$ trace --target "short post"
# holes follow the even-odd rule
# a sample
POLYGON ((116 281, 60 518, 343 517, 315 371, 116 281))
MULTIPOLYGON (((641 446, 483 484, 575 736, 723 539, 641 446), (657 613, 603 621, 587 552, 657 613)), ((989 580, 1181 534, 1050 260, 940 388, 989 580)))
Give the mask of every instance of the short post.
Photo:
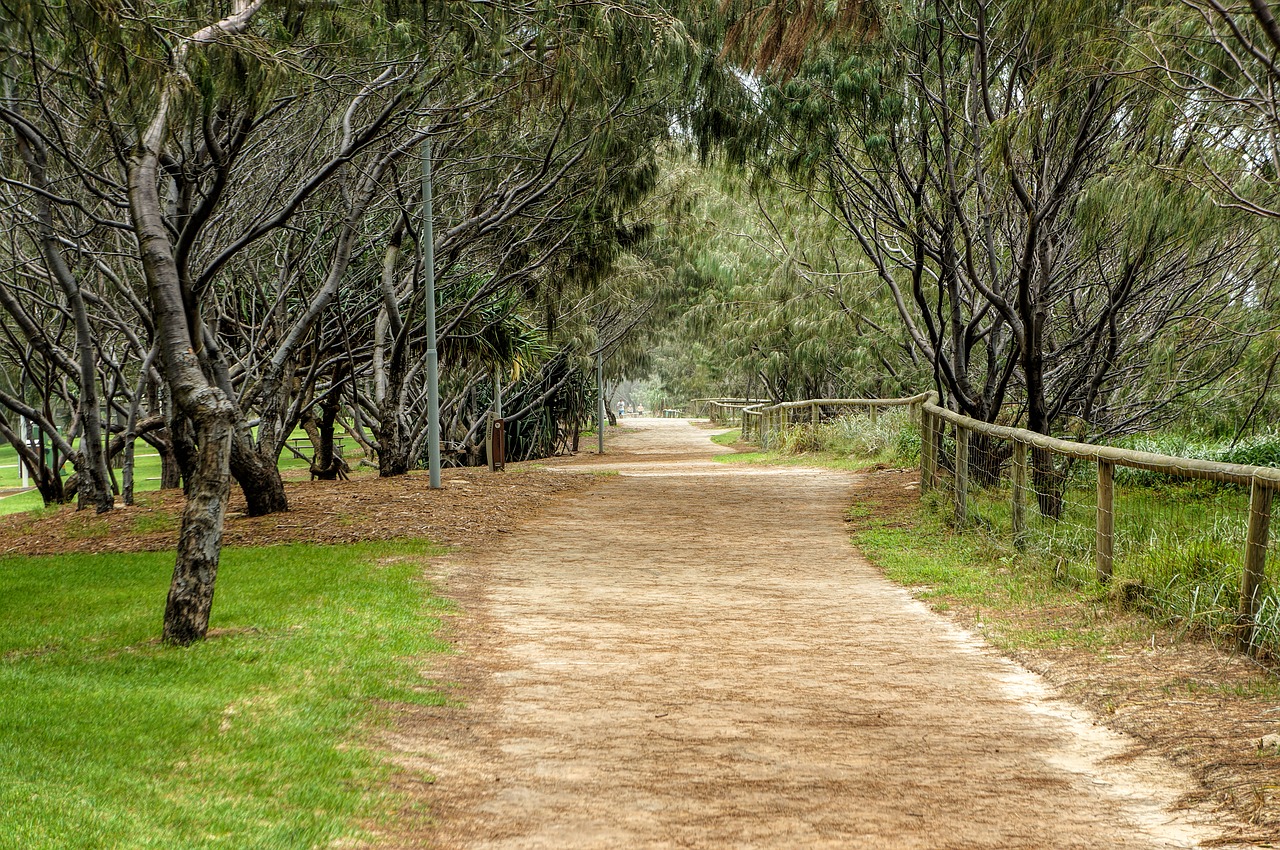
POLYGON ((494 434, 494 423, 495 417, 494 412, 491 410, 486 413, 485 436, 485 448, 488 470, 495 473, 496 469, 493 440, 494 434))
POLYGON ((868 415, 871 422, 874 423, 877 421, 878 413, 878 405, 872 404, 868 404, 868 415))
POLYGON ((1012 532, 1015 548, 1020 550, 1025 549, 1026 543, 1025 497, 1028 460, 1028 444, 1016 439, 1013 444, 1012 489, 1012 532))
POLYGON ((1264 579, 1273 489, 1256 477, 1252 480, 1247 538, 1244 555, 1244 568, 1241 587, 1240 611, 1237 621, 1237 637, 1239 649, 1247 653, 1253 653, 1253 634, 1259 607, 1259 590, 1264 579))
POLYGON ((940 467, 942 447, 945 425, 945 421, 939 416, 930 417, 933 431, 931 440, 933 449, 931 486, 937 488, 941 480, 939 471, 940 467))
POLYGON ((816 425, 820 423, 820 407, 817 403, 811 405, 811 420, 813 425, 816 425))
POLYGON ((957 423, 956 430, 956 447, 954 493, 954 520, 957 528, 961 528, 967 525, 967 494, 969 479, 968 469, 969 461, 969 434, 967 429, 957 423))
POLYGON ((1114 519, 1114 464, 1106 461, 1098 461, 1096 528, 1096 572, 1098 581, 1104 584, 1109 582, 1112 576, 1113 567, 1114 519))

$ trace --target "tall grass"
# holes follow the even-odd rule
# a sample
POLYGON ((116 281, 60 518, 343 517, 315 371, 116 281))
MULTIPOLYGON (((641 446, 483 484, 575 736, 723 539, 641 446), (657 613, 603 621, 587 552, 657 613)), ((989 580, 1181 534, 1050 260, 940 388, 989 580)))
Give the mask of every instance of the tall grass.
MULTIPOLYGON (((1205 635, 1226 645, 1234 644, 1248 515, 1248 493, 1242 487, 1146 474, 1116 477, 1114 497, 1114 557, 1112 582, 1117 599, 1157 620, 1186 631, 1205 635)), ((1068 483, 1063 514, 1056 520, 1040 516, 1033 494, 1026 498, 1027 531, 1021 553, 1014 549, 1012 537, 1012 493, 1006 478, 996 487, 972 487, 970 495, 971 533, 985 533, 1011 557, 1021 558, 1036 568, 1050 571, 1060 580, 1082 588, 1096 585, 1096 484, 1086 476, 1075 474, 1068 483)), ((1280 586, 1272 578, 1262 584, 1262 612, 1254 632, 1253 641, 1262 654, 1280 659, 1280 586)), ((1278 553, 1274 533, 1269 553, 1270 575, 1275 576, 1278 553)))
POLYGON ((875 462, 904 466, 918 463, 920 450, 919 429, 912 422, 905 408, 890 408, 873 419, 863 414, 845 416, 816 424, 806 423, 789 426, 776 438, 775 448, 782 453, 792 455, 815 453, 828 453, 875 462))

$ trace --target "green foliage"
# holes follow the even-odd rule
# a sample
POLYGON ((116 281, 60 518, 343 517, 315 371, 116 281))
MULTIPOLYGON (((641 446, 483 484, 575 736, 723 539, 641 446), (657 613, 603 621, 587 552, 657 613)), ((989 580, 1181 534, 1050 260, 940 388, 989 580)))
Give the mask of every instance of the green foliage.
POLYGON ((902 408, 888 408, 874 419, 862 413, 847 415, 817 424, 801 424, 788 427, 777 437, 772 449, 783 454, 829 453, 846 456, 853 460, 880 462, 898 466, 910 466, 918 463, 920 447, 918 428, 912 423, 908 412, 902 408))
POLYGON ((651 360, 654 375, 667 397, 684 398, 725 396, 787 399, 813 397, 895 396, 914 380, 924 385, 929 379, 904 354, 899 331, 893 327, 894 307, 869 281, 868 268, 826 215, 777 180, 749 180, 715 163, 699 171, 673 150, 664 162, 672 180, 680 178, 684 200, 674 215, 666 237, 680 247, 674 256, 674 274, 683 282, 684 311, 668 327, 651 360), (890 377, 884 363, 892 363, 899 374, 890 377))
MULTIPOLYGON (((1255 466, 1280 467, 1280 432, 1270 431, 1243 438, 1236 442, 1207 439, 1176 430, 1156 433, 1134 435, 1115 442, 1122 447, 1135 450, 1185 458, 1255 466)), ((1126 483, 1160 487, 1168 483, 1168 477, 1161 474, 1120 466, 1116 471, 1117 480, 1126 483)))
MULTIPOLYGON (((1179 479, 1117 467, 1115 480, 1113 585, 1119 589, 1117 601, 1166 624, 1234 646, 1248 508, 1248 493, 1239 487, 1179 479)), ((1011 494, 1007 485, 973 488, 969 500, 971 527, 966 534, 986 540, 1002 559, 1011 560, 1084 593, 1102 593, 1095 571, 1096 487, 1091 475, 1074 474, 1069 478, 1063 514, 1057 521, 1039 516, 1034 497, 1028 497, 1026 535, 1022 552, 1016 549, 1011 538, 1011 494)), ((1274 613, 1280 601, 1280 584, 1271 579, 1262 587, 1262 613, 1254 638, 1262 653, 1280 657, 1280 629, 1274 613)), ((1185 436, 1149 440, 1165 450, 1188 446, 1185 436)), ((941 517, 950 514, 945 500, 933 507, 941 517)))
POLYGON ((74 555, 0 559, 0 718, 5 758, 0 759, 0 832, 12 846, 42 850, 113 847, 310 848, 348 841, 399 808, 396 799, 376 789, 389 769, 358 740, 396 702, 435 704, 443 699, 408 660, 445 649, 433 634, 442 605, 421 582, 422 559, 441 550, 426 543, 381 543, 334 547, 300 545, 225 551, 210 640, 184 649, 158 646, 156 604, 164 598, 173 555, 74 555))

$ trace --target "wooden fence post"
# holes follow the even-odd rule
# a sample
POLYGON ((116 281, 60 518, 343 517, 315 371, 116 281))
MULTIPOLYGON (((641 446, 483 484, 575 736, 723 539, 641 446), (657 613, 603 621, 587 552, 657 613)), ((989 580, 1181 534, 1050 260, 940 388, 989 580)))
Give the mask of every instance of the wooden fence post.
POLYGON ((1020 440, 1013 440, 1012 492, 1012 532, 1015 548, 1022 551, 1026 546, 1026 522, 1025 499, 1028 459, 1028 445, 1020 440))
POLYGON ((820 406, 816 403, 811 405, 811 420, 813 425, 819 424, 821 419, 820 406))
POLYGON ((919 489, 922 496, 933 488, 934 478, 934 471, 936 464, 936 452, 933 428, 933 415, 921 409, 919 423, 921 439, 919 489))
POLYGON ((941 480, 940 472, 942 453, 942 447, 946 423, 941 417, 935 415, 932 420, 933 433, 932 440, 933 457, 932 462, 932 486, 936 488, 940 486, 941 480))
POLYGON ((967 525, 967 494, 969 479, 968 469, 969 441, 969 434, 967 429, 962 426, 956 425, 956 446, 954 492, 954 520, 956 528, 961 528, 967 525))
POLYGON ((1096 526, 1096 572, 1098 581, 1105 584, 1111 580, 1113 569, 1114 520, 1114 463, 1099 460, 1098 465, 1096 526))
POLYGON ((1269 531, 1273 490, 1255 477, 1252 483, 1249 511, 1248 534, 1245 548, 1237 638, 1241 652, 1253 652, 1253 633, 1259 606, 1259 591, 1265 574, 1266 555, 1269 539, 1269 531))
POLYGON ((878 416, 878 405, 870 404, 868 406, 868 410, 869 418, 872 423, 876 423, 878 416))

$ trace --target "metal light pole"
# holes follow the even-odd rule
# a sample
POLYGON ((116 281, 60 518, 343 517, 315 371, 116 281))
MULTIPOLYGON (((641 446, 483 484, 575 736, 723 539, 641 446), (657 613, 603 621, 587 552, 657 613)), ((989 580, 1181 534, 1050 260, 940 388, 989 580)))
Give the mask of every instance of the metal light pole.
POLYGON ((438 357, 436 345, 436 307, 434 265, 434 242, 432 220, 432 171, 431 144, 429 139, 423 142, 422 169, 422 206, 421 251, 425 285, 427 350, 426 355, 428 402, 428 434, 429 480, 431 489, 441 488, 439 399, 438 378, 438 357))
POLYGON ((603 374, 603 351, 597 351, 597 360, 598 411, 598 454, 604 454, 604 432, 607 419, 603 374))

